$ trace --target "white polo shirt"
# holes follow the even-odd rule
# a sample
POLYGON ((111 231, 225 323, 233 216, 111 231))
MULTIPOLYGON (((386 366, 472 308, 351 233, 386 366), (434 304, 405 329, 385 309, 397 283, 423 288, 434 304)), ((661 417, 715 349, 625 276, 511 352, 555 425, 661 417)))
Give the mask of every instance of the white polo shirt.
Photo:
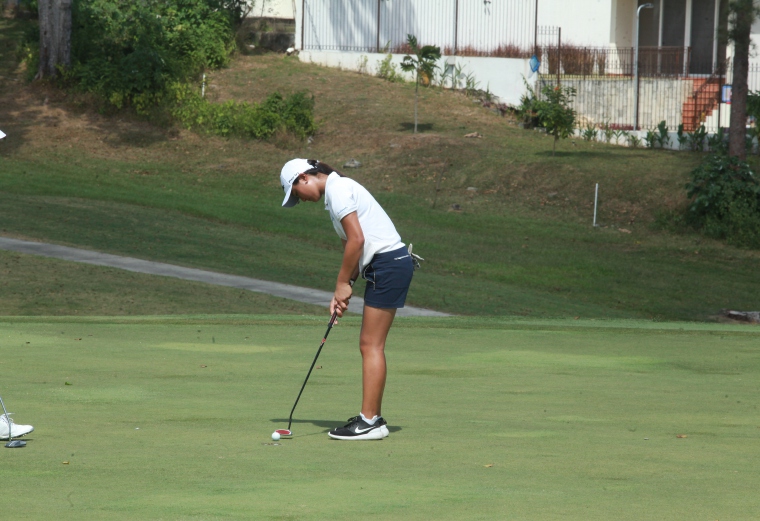
POLYGON ((328 176, 325 187, 325 209, 329 211, 333 226, 341 239, 347 240, 345 232, 341 223, 342 218, 353 212, 357 212, 358 219, 365 239, 362 255, 360 261, 360 273, 369 264, 375 254, 396 250, 405 246, 389 217, 372 195, 362 186, 352 179, 340 176, 334 172, 328 176))

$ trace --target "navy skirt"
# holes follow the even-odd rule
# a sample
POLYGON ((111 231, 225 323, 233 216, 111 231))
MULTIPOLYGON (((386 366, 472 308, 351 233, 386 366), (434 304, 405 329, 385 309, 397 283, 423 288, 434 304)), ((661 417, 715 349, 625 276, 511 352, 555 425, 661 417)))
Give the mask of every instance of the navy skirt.
POLYGON ((403 308, 413 275, 414 267, 412 259, 406 248, 402 247, 394 251, 377 254, 373 257, 369 265, 365 267, 362 276, 366 281, 364 300, 366 305, 377 308, 385 309, 392 308, 403 308))

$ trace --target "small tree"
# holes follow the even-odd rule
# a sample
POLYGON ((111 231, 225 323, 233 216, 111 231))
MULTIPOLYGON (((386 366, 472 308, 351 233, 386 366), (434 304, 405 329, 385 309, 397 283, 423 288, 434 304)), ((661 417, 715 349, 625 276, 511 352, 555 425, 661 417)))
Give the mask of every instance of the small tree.
POLYGON ((403 59, 401 65, 401 69, 406 72, 415 72, 415 93, 414 116, 414 133, 417 133, 418 117, 418 92, 421 76, 432 78, 437 67, 436 63, 441 57, 440 47, 427 45, 420 48, 415 36, 408 34, 407 43, 411 50, 411 54, 407 54, 403 59))
POLYGON ((554 136, 552 156, 555 155, 557 140, 569 137, 573 133, 575 124, 576 112, 570 105, 571 100, 576 94, 576 89, 572 87, 568 87, 545 85, 542 89, 542 99, 536 103, 536 113, 540 123, 546 130, 548 134, 554 136))

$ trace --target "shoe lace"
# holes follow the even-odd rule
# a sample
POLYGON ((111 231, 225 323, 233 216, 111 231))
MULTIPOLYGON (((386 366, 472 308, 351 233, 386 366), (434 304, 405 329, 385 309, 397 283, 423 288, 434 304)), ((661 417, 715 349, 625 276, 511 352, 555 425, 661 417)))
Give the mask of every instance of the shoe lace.
POLYGON ((361 419, 360 416, 355 416, 353 417, 348 419, 346 424, 345 427, 348 427, 354 423, 359 421, 361 419))
POLYGON ((14 414, 9 412, 6 418, 6 414, 0 414, 0 421, 7 423, 13 424, 14 422, 12 418, 9 417, 11 416, 9 415, 14 414))

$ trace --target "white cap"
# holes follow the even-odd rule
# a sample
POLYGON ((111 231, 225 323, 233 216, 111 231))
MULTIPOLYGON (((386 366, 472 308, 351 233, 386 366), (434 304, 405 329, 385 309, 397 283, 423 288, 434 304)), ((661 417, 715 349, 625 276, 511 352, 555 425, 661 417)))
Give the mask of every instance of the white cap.
POLYGON ((0 139, 2 139, 6 137, 6 134, 0 130, 0 139))
POLYGON ((314 168, 306 159, 294 159, 287 162, 282 168, 280 177, 282 187, 285 193, 285 197, 282 204, 283 207, 292 207, 299 203, 300 199, 295 194, 291 195, 291 192, 293 183, 301 173, 314 168))

